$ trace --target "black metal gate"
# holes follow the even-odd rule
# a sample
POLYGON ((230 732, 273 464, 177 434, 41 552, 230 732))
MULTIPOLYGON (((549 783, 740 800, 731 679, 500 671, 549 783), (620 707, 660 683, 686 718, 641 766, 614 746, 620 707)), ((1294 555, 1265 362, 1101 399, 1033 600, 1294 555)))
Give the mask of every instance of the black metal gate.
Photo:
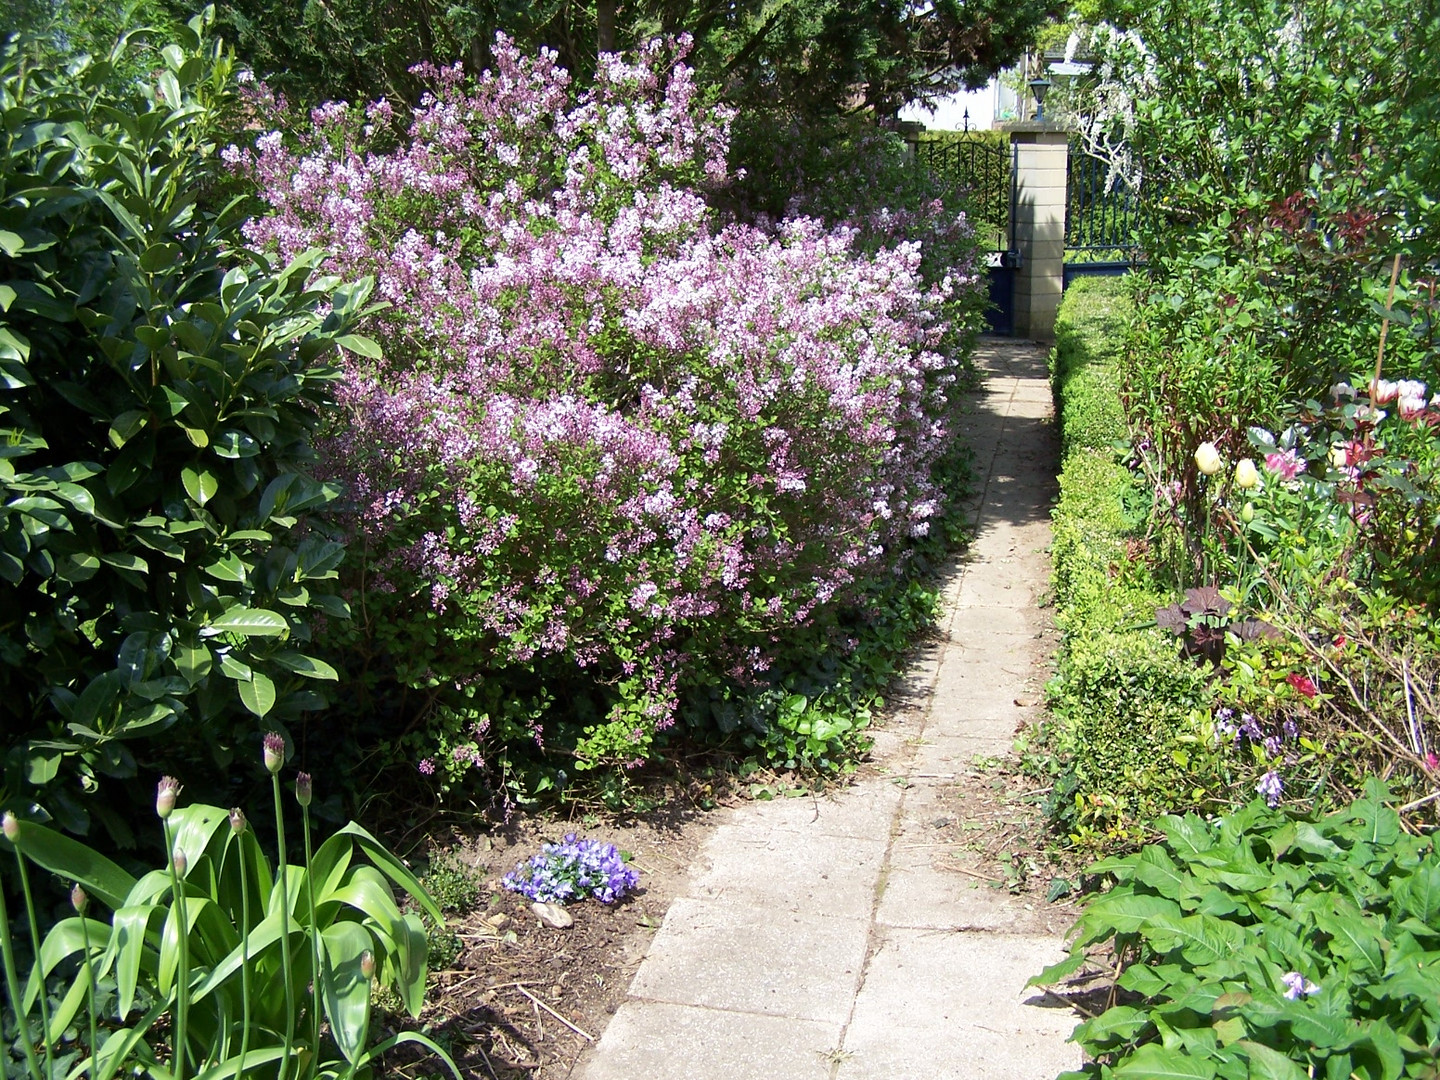
POLYGON ((1139 256, 1140 205, 1138 197, 1122 175, 1108 163, 1087 153, 1073 143, 1068 157, 1067 176, 1067 202, 1065 226, 1064 283, 1066 287, 1077 276, 1119 276, 1134 267, 1139 256))
POLYGON ((941 181, 966 191, 985 244, 990 306, 987 316, 989 333, 1011 335, 1014 327, 1014 285, 1020 258, 1014 240, 1016 189, 1016 150, 1007 143, 999 143, 978 134, 968 137, 922 138, 916 145, 916 155, 941 181))

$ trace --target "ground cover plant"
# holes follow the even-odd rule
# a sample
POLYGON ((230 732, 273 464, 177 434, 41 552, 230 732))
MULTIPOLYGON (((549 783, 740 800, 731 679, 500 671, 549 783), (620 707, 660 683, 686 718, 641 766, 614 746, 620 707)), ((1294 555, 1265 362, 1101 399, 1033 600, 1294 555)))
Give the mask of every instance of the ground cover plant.
POLYGON ((433 89, 406 123, 386 104, 315 109, 313 135, 268 134, 228 153, 237 170, 254 178, 271 210, 246 227, 253 242, 287 256, 316 245, 331 248, 341 273, 376 278, 376 295, 392 305, 364 323, 379 347, 350 357, 337 393, 344 415, 322 446, 329 475, 347 484, 342 520, 352 541, 347 584, 357 618, 333 640, 354 655, 360 721, 391 731, 421 719, 397 751, 443 786, 511 772, 511 748, 527 744, 555 755, 513 791, 563 786, 575 772, 632 767, 650 759, 678 717, 703 730, 740 731, 790 764, 830 765, 855 735, 856 719, 826 706, 856 675, 845 658, 909 607, 906 564, 947 505, 936 467, 952 450, 949 391, 962 360, 935 350, 956 338, 943 306, 953 293, 979 290, 972 263, 927 285, 921 246, 897 236, 856 251, 856 231, 795 217, 770 230, 720 222, 701 196, 725 177, 726 113, 700 107, 683 56, 658 43, 635 60, 607 59, 591 88, 576 90, 551 56, 526 57, 501 40, 493 71, 468 85, 458 71, 431 71, 433 89))
POLYGON ((1440 1027, 1435 974, 1440 866, 1433 837, 1405 831, 1386 785, 1372 778, 1363 797, 1330 815, 1297 818, 1269 809, 1260 798, 1230 816, 1207 822, 1194 814, 1162 817, 1157 824, 1163 839, 1127 856, 1108 858, 1090 869, 1114 880, 1114 886, 1091 901, 1073 931, 1072 956, 1035 977, 1031 983, 1058 984, 1103 954, 1103 974, 1114 979, 1107 1007, 1078 1026, 1072 1036, 1091 1061, 1066 1077, 1183 1076, 1196 1078, 1315 1077, 1385 1080, 1434 1075, 1440 1027))

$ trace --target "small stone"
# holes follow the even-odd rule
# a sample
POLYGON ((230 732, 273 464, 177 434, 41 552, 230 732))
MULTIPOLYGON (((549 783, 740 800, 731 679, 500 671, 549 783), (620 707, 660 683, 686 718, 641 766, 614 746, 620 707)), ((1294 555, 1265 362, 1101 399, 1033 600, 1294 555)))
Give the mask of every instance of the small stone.
POLYGON ((1014 699, 1014 705, 1022 708, 1031 706, 1033 702, 1027 699, 1018 697, 1014 699))
POLYGON ((943 828, 951 824, 953 819, 949 817, 941 816, 932 821, 932 827, 937 828, 943 828))
POLYGON ((509 916, 502 912, 488 916, 485 921, 497 930, 506 928, 511 921, 509 916))
POLYGON ((555 928, 563 929, 571 927, 574 921, 572 915, 559 904, 536 902, 531 904, 531 910, 542 922, 555 928))

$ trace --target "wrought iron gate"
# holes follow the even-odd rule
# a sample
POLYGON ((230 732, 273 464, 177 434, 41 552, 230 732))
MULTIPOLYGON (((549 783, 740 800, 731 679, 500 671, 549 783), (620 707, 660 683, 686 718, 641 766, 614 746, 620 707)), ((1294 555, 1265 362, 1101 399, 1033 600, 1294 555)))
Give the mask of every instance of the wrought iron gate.
POLYGON ((966 191, 986 244, 986 259, 990 305, 987 317, 989 333, 1012 335, 1014 323, 1014 288, 1019 259, 1014 240, 1016 189, 1016 152, 1012 146, 980 137, 921 139, 916 146, 917 158, 946 183, 966 191))
POLYGON ((1065 227, 1064 282, 1066 286, 1077 276, 1118 276, 1133 268, 1139 255, 1140 206, 1138 197, 1123 177, 1106 162, 1087 153, 1072 143, 1067 166, 1067 201, 1065 227))

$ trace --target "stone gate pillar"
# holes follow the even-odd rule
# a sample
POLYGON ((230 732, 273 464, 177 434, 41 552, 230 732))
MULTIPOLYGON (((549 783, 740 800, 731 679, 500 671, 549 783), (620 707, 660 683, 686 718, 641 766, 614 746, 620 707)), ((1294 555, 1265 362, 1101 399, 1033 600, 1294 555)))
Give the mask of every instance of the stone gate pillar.
POLYGON ((1016 175, 1012 227, 1015 247, 1020 255, 1020 266, 1016 274, 1014 331, 1016 336, 1040 340, 1053 338, 1054 325, 1063 289, 1063 273, 1069 132, 1063 125, 1046 122, 1025 121, 1006 124, 1015 156, 1016 175))

